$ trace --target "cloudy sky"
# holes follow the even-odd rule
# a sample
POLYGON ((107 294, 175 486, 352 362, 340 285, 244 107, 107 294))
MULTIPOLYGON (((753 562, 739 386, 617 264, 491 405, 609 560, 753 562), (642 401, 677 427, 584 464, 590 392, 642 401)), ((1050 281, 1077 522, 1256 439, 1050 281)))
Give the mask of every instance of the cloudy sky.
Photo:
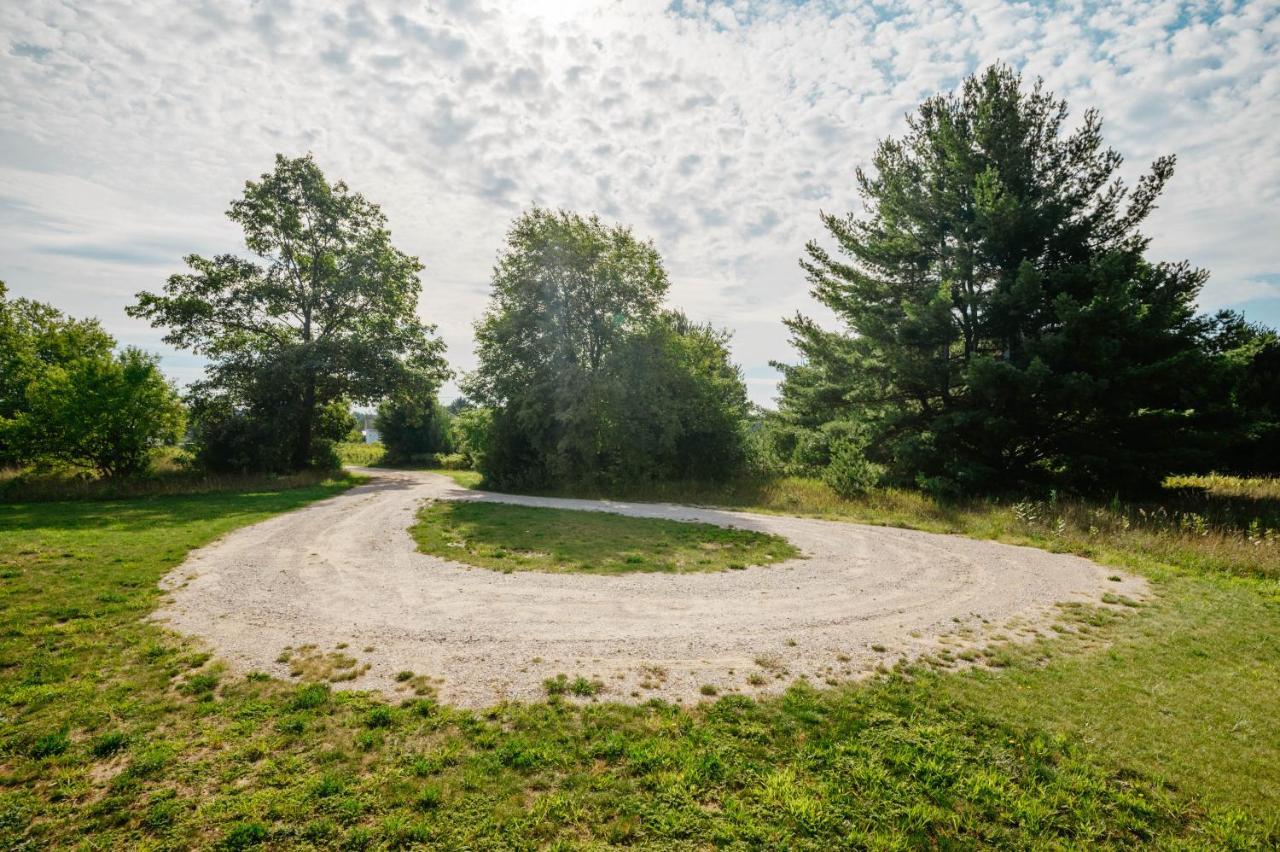
POLYGON ((342 178, 385 207, 396 243, 426 264, 420 312, 438 325, 456 370, 473 366, 471 323, 484 306, 491 265, 511 218, 529 204, 566 207, 631 224, 660 248, 673 279, 672 301, 694 317, 728 326, 755 400, 768 403, 776 386, 769 360, 792 358, 780 316, 814 309, 797 262, 805 240, 819 233, 818 212, 858 210, 852 171, 867 162, 877 138, 902 132, 904 112, 988 62, 1003 60, 1047 81, 1079 113, 1098 106, 1107 140, 1123 154, 1131 178, 1162 153, 1177 153, 1179 171, 1148 227, 1155 259, 1187 259, 1212 271, 1202 307, 1236 306, 1252 318, 1280 326, 1280 4, 1266 2, 835 2, 514 0, 508 3, 447 0, 438 3, 191 0, 187 2, 8 0, 0 6, 0 275, 14 294, 44 299, 75 315, 97 315, 121 341, 164 353, 164 368, 181 382, 197 376, 199 361, 160 345, 160 333, 122 313, 137 290, 158 288, 186 254, 242 250, 238 232, 222 215, 245 181, 270 168, 274 154, 312 152, 331 178, 342 178))

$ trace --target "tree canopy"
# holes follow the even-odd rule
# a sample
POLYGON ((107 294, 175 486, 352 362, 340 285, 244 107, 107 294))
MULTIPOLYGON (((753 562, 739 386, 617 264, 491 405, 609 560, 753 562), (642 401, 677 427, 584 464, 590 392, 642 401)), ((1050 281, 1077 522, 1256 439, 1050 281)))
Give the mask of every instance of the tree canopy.
POLYGON ((0 465, 58 462, 89 467, 108 477, 137 473, 149 467, 152 449, 180 439, 185 415, 176 392, 159 371, 157 359, 131 347, 114 354, 115 341, 96 320, 79 320, 68 317, 47 304, 25 299, 7 300, 5 285, 0 281, 0 465))
POLYGON ((608 226, 597 217, 535 208, 516 219, 494 271, 490 306, 475 328, 479 365, 463 384, 470 398, 493 409, 482 457, 486 476, 500 485, 541 485, 589 480, 648 479, 694 473, 729 474, 741 455, 740 427, 746 404, 742 378, 729 359, 723 333, 695 325, 661 307, 670 284, 657 250, 621 226, 608 226))
POLYGON ((816 298, 834 312, 846 328, 833 332, 800 315, 786 321, 803 361, 782 369, 780 416, 791 426, 812 430, 832 422, 849 422, 867 458, 884 465, 890 478, 947 488, 974 489, 1036 482, 1080 487, 1142 487, 1171 469, 1197 465, 1198 430, 1214 368, 1205 355, 1216 323, 1195 313, 1195 300, 1207 274, 1184 264, 1152 263, 1143 258, 1149 241, 1138 231, 1173 172, 1174 158, 1161 156, 1132 188, 1117 176, 1122 157, 1102 142, 1100 115, 1089 109, 1074 130, 1066 129, 1067 105, 1037 82, 1029 86, 1007 66, 997 65, 964 81, 957 93, 929 98, 907 121, 907 134, 880 142, 869 170, 856 172, 866 215, 822 215, 829 240, 809 242, 803 262, 816 298))
POLYGON ((191 272, 171 276, 161 293, 142 292, 128 313, 169 329, 164 341, 210 358, 206 379, 193 388, 198 425, 227 439, 229 433, 253 432, 253 439, 231 442, 246 448, 256 441, 270 441, 260 458, 241 460, 263 466, 301 467, 325 460, 326 442, 344 436, 350 424, 336 423, 326 409, 347 400, 368 403, 392 393, 432 393, 447 374, 441 340, 416 316, 422 264, 394 247, 381 209, 342 182, 330 184, 311 156, 290 159, 278 154, 274 170, 246 183, 242 198, 233 201, 226 215, 242 227, 252 260, 226 254, 208 258, 193 254, 185 258, 191 272))

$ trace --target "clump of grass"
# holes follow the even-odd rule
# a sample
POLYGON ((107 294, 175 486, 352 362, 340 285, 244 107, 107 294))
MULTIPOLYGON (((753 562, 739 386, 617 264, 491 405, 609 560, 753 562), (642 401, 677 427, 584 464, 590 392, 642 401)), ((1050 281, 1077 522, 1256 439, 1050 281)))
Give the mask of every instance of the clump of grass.
POLYGON ((649 690, 654 690, 659 689, 665 686, 669 672, 667 668, 663 666, 652 664, 640 666, 639 670, 640 678, 639 685, 642 689, 649 690))
POLYGON ((707 683, 709 684, 702 684, 699 690, 701 695, 710 697, 718 694, 719 690, 715 685, 707 683))
POLYGON ((602 692, 604 688, 604 683, 597 679, 589 679, 582 676, 578 676, 569 685, 568 689, 573 695, 581 697, 590 697, 595 696, 602 692))
POLYGON ((534 571, 599 573, 716 571, 781 561, 799 554, 784 538, 753 531, 658 519, 629 517, 602 512, 577 511, 494 503, 441 501, 424 506, 412 531, 421 551, 455 561, 501 571, 534 571))
POLYGON ((124 749, 129 741, 124 732, 112 731, 95 738, 91 744, 91 754, 100 759, 109 757, 124 749))
POLYGON ((309 682, 325 681, 334 683, 355 680, 370 669, 371 663, 361 663, 354 657, 340 651, 323 652, 312 643, 295 648, 286 648, 277 661, 289 663, 290 676, 309 682))

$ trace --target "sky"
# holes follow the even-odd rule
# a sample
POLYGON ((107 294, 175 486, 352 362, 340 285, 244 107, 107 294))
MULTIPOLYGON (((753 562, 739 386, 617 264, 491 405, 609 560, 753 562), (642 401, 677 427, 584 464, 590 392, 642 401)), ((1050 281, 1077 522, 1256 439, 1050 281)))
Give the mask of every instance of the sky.
POLYGON ((1089 106, 1101 110, 1106 141, 1126 158, 1123 173, 1132 183, 1159 154, 1177 154, 1176 175, 1146 226, 1153 260, 1187 260, 1212 272, 1200 307, 1234 307, 1251 319, 1280 326, 1280 5, 1276 2, 813 2, 695 0, 440 2, 266 0, 162 2, 107 0, 8 0, 0 6, 0 275, 14 295, 42 299, 75 316, 94 315, 122 342, 162 354, 162 366, 180 384, 199 377, 201 361, 161 344, 162 332, 123 313, 139 289, 159 289, 188 253, 244 252, 239 232, 223 215, 246 181, 272 168, 274 155, 312 152, 324 170, 383 206, 396 245, 425 263, 419 313, 438 327, 456 372, 473 368, 472 324, 486 306, 490 271, 511 222, 528 205, 561 207, 625 223, 658 246, 672 281, 670 304, 734 332, 732 346, 754 401, 769 405, 777 386, 770 360, 796 360, 780 318, 802 312, 830 321, 813 301, 798 261, 806 241, 821 235, 819 213, 861 211, 853 171, 868 164, 878 138, 901 134, 914 105, 994 61, 1006 61, 1067 99, 1075 122, 1089 106))

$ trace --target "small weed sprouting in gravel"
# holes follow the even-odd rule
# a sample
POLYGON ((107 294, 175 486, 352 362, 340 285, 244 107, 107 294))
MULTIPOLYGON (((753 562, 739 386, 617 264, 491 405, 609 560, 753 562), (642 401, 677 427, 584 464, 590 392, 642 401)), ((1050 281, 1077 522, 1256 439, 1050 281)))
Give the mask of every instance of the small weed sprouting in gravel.
POLYGON ((747 676, 746 681, 749 684, 753 686, 762 686, 768 681, 763 675, 757 672, 753 672, 747 676))
POLYGON ((710 697, 718 694, 719 690, 714 684, 703 684, 700 688, 700 694, 710 697))
POLYGON ((604 684, 597 679, 589 679, 582 676, 577 676, 569 686, 569 690, 573 695, 581 697, 589 697, 597 695, 604 690, 604 684))
POLYGON ((395 680, 398 682, 404 682, 414 678, 414 673, 409 670, 402 670, 395 675, 395 680))
POLYGON ((544 689, 549 696, 559 696, 564 694, 568 691, 569 683, 567 675, 560 673, 551 678, 547 678, 543 682, 544 689))
POLYGON ((878 653, 884 653, 887 649, 885 645, 881 644, 872 644, 870 647, 873 652, 878 653))

